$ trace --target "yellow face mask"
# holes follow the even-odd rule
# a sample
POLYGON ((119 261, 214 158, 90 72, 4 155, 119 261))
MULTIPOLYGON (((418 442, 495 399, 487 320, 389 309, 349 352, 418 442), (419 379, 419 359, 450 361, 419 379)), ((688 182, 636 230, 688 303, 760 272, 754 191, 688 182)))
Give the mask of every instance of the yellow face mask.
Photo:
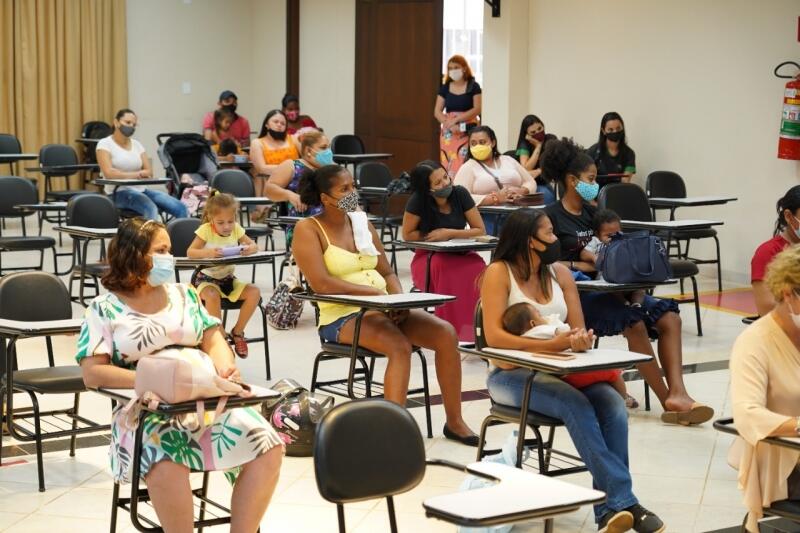
POLYGON ((481 161, 486 160, 492 153, 492 147, 489 145, 475 145, 470 147, 471 154, 476 160, 481 161))

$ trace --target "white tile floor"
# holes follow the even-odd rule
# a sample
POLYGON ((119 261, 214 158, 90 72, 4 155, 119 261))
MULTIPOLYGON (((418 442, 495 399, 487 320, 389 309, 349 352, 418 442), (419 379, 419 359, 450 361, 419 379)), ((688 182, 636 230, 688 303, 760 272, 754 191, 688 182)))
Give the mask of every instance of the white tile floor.
MULTIPOLYGON (((731 438, 714 431, 710 424, 695 428, 665 426, 659 421, 660 406, 651 412, 633 411, 630 417, 630 458, 635 492, 643 504, 661 516, 670 532, 703 532, 739 524, 744 514, 733 471, 724 461, 731 438)), ((112 487, 108 473, 106 447, 81 449, 73 459, 64 451, 45 455, 46 493, 37 492, 35 457, 24 457, 24 463, 0 467, 0 530, 27 533, 52 531, 55 527, 63 531, 107 531, 112 487)), ((262 531, 337 531, 335 506, 324 501, 317 492, 311 458, 288 458, 284 460, 279 486, 262 524, 262 531)), ((688 304, 684 309, 684 359, 686 363, 727 360, 731 344, 743 327, 740 316, 704 308, 703 312, 704 338, 696 337, 693 310, 688 304)), ((318 347, 312 313, 307 308, 296 331, 269 331, 274 378, 290 377, 308 385, 313 357, 318 347)), ((430 469, 420 487, 395 499, 400 531, 454 531, 454 526, 425 518, 421 503, 428 496, 456 490, 463 477, 451 471, 430 469)), ((720 417, 731 412, 728 403, 729 374, 727 370, 686 375, 687 386, 697 400, 711 405, 720 417)), ((366 532, 388 531, 385 503, 376 501, 347 505, 346 516, 349 531, 366 532)), ((442 439, 443 407, 433 407, 435 438, 425 441, 429 456, 466 462, 474 460, 474 450, 442 439)), ((556 519, 556 532, 596 531, 589 507, 556 519)), ((463 360, 464 390, 485 389, 485 365, 472 357, 463 360)), ((258 345, 252 345, 250 358, 240 362, 245 378, 255 383, 264 383, 263 355, 258 345)), ((109 401, 87 393, 81 405, 82 414, 101 420, 109 419, 109 401)), ((20 360, 23 367, 44 364, 42 341, 30 340, 20 343, 20 360)), ((464 403, 465 420, 476 430, 487 412, 488 400, 464 403)), ((71 365, 76 337, 56 338, 57 362, 71 365)), ((212 476, 212 493, 225 501, 230 490, 221 475, 212 476)), ((259 267, 259 283, 266 297, 271 293, 269 267, 259 267)), ((400 254, 400 278, 409 287, 409 253, 400 254)), ((31 258, 21 254, 4 254, 3 265, 23 264, 31 258)), ((511 429, 503 426, 490 432, 491 442, 501 442, 511 429)), ((578 484, 590 486, 588 473, 561 478, 578 484)), ((541 522, 515 526, 515 531, 541 531, 541 522)), ((562 448, 572 448, 565 431, 560 431, 555 438, 562 448)), ((630 393, 642 400, 642 381, 629 384, 630 393)), ((127 516, 121 515, 118 531, 134 531, 127 516)), ((701 287, 712 291, 716 281, 702 278, 701 287)), ((604 341, 604 346, 622 347, 620 338, 604 341)), ((424 423, 423 409, 411 409, 420 423, 424 423)), ((249 280, 250 268, 241 268, 240 277, 249 280)), ((413 370, 412 384, 420 379, 418 369, 413 370)), ((17 228, 13 222, 4 234, 12 234, 17 228)), ((258 327, 252 324, 247 332, 256 335, 258 327)), ((45 268, 51 270, 50 258, 46 259, 45 268)), ((435 379, 430 385, 438 392, 435 379)))

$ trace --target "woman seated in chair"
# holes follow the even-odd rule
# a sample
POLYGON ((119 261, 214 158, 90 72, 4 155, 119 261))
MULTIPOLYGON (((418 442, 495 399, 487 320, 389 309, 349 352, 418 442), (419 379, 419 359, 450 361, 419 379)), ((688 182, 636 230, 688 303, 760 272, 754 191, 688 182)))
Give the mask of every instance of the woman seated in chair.
MULTIPOLYGON (((650 338, 658 339, 658 357, 666 377, 665 385, 657 360, 637 365, 639 371, 658 398, 664 410, 661 421, 686 425, 701 424, 711 419, 714 411, 709 407, 694 401, 685 388, 682 370, 681 322, 675 300, 646 296, 641 304, 627 305, 612 293, 583 293, 580 299, 587 326, 593 329, 597 337, 621 335, 626 337, 629 350, 654 356, 650 338)), ((573 141, 566 138, 549 142, 542 161, 543 171, 559 182, 565 192, 560 201, 550 205, 545 209, 554 227, 555 234, 562 243, 559 260, 572 270, 594 275, 596 271, 594 263, 580 261, 580 254, 593 237, 593 218, 596 210, 593 204, 598 194, 599 186, 596 182, 597 169, 592 159, 573 141)))
MULTIPOLYGON (((135 382, 136 363, 139 359, 176 345, 198 349, 195 354, 203 358, 207 368, 236 381, 241 379, 233 355, 219 327, 220 321, 206 313, 195 290, 186 284, 166 283, 174 277, 174 264, 169 237, 162 223, 137 218, 124 221, 108 248, 109 272, 101 279, 108 292, 94 299, 88 309, 78 341, 77 361, 82 366, 85 385, 91 388, 133 389, 135 382)), ((225 470, 227 478, 233 482, 231 531, 256 531, 278 481, 283 449, 279 436, 253 407, 227 410, 210 428, 189 430, 197 425, 196 414, 183 415, 179 420, 155 414, 146 416, 141 455, 141 473, 164 531, 190 531, 193 520, 193 501, 189 483, 189 471, 225 470), (225 435, 224 444, 212 444, 210 435, 225 435)), ((135 433, 124 425, 119 407, 113 414, 110 453, 112 474, 116 482, 130 482, 135 433)))
POLYGON ((734 344, 730 361, 732 406, 735 426, 741 436, 734 442, 729 455, 729 463, 737 465, 739 486, 743 489, 744 503, 749 513, 745 528, 753 533, 759 531, 757 521, 763 514, 761 508, 781 499, 800 500, 800 451, 759 442, 768 437, 800 437, 800 315, 800 247, 791 247, 774 257, 768 268, 764 283, 776 302, 774 309, 743 331, 734 344))
MULTIPOLYGON (((303 175, 300 187, 300 200, 307 205, 322 205, 322 213, 303 220, 296 225, 293 252, 298 266, 314 291, 320 294, 376 295, 402 293, 402 288, 386 257, 379 237, 363 212, 358 212, 359 200, 351 174, 339 165, 328 165, 303 175)), ((463 420, 461 413, 461 370, 457 335, 450 324, 424 311, 414 310, 389 313, 370 311, 363 316, 358 342, 359 346, 386 356, 388 362, 384 377, 385 398, 405 406, 410 375, 412 346, 420 346, 434 351, 437 374, 446 415, 445 437, 473 446, 477 445, 477 438, 463 420)), ((319 335, 323 341, 349 344, 353 342, 357 307, 319 302, 319 335)))
MULTIPOLYGON (((96 155, 102 177, 109 180, 120 179, 130 180, 153 178, 149 160, 141 143, 131 138, 135 131, 137 123, 137 115, 131 109, 121 109, 116 114, 113 122, 114 130, 111 135, 100 140, 96 148, 96 155)), ((112 199, 117 208, 133 211, 150 220, 160 219, 159 212, 163 211, 177 218, 188 217, 187 207, 178 199, 164 192, 137 185, 115 187, 106 185, 104 190, 112 199)))
MULTIPOLYGON (((513 213, 504 224, 493 261, 486 270, 481 286, 481 297, 483 312, 483 329, 488 346, 497 348, 537 351, 587 350, 592 347, 593 331, 585 329, 578 291, 569 269, 558 263, 560 243, 546 214, 541 210, 521 209, 513 213), (514 335, 504 330, 503 316, 507 308, 518 303, 530 303, 542 316, 555 315, 572 328, 548 340, 543 340, 514 335)), ((607 493, 607 501, 594 507, 595 519, 601 532, 622 532, 634 527, 639 533, 664 531, 664 525, 658 517, 640 505, 633 493, 631 476, 628 466, 628 432, 626 407, 623 399, 607 381, 597 382, 579 389, 557 377, 541 372, 535 374, 529 405, 531 409, 564 422, 580 456, 592 475, 595 487, 607 493)), ((525 384, 529 371, 498 361, 491 365, 487 385, 492 401, 520 409, 525 384)))
MULTIPOLYGON (((411 171, 411 185, 414 192, 406 205, 402 228, 404 241, 444 241, 457 238, 467 238, 485 235, 483 221, 469 192, 463 187, 453 185, 452 179, 441 164, 433 161, 423 161, 411 171)), ((428 292, 455 295, 457 300, 436 308, 434 314, 452 324, 461 341, 474 342, 473 313, 479 297, 476 280, 485 267, 485 261, 475 252, 461 253, 434 253, 430 262, 430 273, 426 268, 429 251, 417 250, 411 264, 412 279, 419 290, 426 290, 426 274, 430 277, 427 287, 428 292)))
POLYGON ((777 214, 777 220, 772 238, 758 246, 751 260, 751 284, 758 316, 765 316, 775 307, 776 303, 772 293, 764 282, 766 271, 769 264, 776 255, 788 247, 800 243, 800 184, 789 189, 783 197, 779 199, 776 206, 777 214))

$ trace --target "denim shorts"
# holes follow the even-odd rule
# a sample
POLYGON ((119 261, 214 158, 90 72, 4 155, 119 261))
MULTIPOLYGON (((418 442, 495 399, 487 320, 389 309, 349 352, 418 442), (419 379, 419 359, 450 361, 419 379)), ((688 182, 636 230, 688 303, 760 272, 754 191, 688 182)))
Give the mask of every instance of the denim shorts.
POLYGON ((318 327, 318 333, 321 340, 327 342, 339 342, 339 336, 341 329, 345 323, 355 317, 357 313, 352 313, 339 318, 329 324, 318 327))

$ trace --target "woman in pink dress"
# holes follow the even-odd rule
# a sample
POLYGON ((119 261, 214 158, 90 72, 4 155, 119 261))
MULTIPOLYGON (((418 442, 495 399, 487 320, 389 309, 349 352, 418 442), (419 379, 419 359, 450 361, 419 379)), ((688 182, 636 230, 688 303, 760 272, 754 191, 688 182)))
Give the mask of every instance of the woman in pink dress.
MULTIPOLYGON (((423 161, 411 171, 412 194, 406 206, 403 221, 403 238, 407 241, 443 241, 475 237, 485 234, 484 224, 470 193, 463 187, 453 185, 452 179, 440 164, 432 161, 423 161)), ((412 278, 415 286, 423 291, 427 287, 430 292, 454 295, 458 300, 436 308, 435 315, 454 325, 460 341, 474 342, 473 314, 479 295, 476 280, 486 266, 484 260, 475 252, 459 253, 435 252, 430 263, 429 283, 426 284, 426 267, 428 251, 417 250, 411 264, 412 278)))

